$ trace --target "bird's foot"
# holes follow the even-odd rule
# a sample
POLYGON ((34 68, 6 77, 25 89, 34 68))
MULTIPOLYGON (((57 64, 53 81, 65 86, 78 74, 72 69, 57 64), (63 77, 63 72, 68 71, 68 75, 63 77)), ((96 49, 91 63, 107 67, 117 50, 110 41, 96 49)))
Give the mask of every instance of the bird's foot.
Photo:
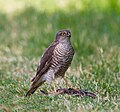
POLYGON ((79 97, 87 96, 92 98, 96 98, 96 94, 94 94, 94 93, 82 90, 81 91, 78 87, 77 89, 71 88, 60 88, 62 89, 57 89, 55 93, 55 91, 51 92, 45 92, 42 90, 40 91, 46 95, 60 95, 64 94, 73 95, 79 97))

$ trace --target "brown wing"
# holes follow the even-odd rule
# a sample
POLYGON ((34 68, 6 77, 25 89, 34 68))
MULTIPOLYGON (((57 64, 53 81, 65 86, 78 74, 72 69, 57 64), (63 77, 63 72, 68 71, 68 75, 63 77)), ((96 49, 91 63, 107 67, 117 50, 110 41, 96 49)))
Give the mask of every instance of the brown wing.
POLYGON ((40 78, 43 74, 44 73, 49 69, 51 60, 52 60, 52 57, 55 46, 59 43, 57 42, 53 42, 46 50, 43 54, 43 56, 41 58, 39 66, 38 65, 36 76, 31 80, 33 83, 40 79, 40 78))
POLYGON ((43 54, 43 56, 41 58, 39 66, 38 66, 36 75, 32 80, 31 79, 32 83, 30 88, 26 94, 26 96, 29 96, 35 92, 37 88, 43 84, 45 82, 43 81, 39 82, 41 81, 39 81, 41 77, 49 68, 51 63, 53 53, 55 46, 59 43, 56 41, 54 42, 52 42, 54 43, 50 45, 43 54))

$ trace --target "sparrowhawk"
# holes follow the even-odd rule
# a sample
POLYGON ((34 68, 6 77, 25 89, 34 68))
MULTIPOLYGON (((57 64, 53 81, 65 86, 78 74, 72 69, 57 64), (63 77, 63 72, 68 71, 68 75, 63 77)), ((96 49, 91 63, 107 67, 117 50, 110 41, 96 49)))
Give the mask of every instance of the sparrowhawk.
MULTIPOLYGON (((71 34, 69 30, 62 30, 60 31, 56 34, 56 37, 53 43, 46 49, 41 58, 40 63, 37 69, 37 72, 35 76, 31 81, 32 83, 30 88, 26 95, 27 96, 29 96, 35 92, 37 88, 43 84, 43 83, 47 81, 48 82, 55 81, 53 80, 59 77, 65 78, 64 77, 65 73, 68 68, 70 65, 73 58, 74 52, 74 50, 71 44, 70 40, 71 34)), ((68 82, 65 79, 66 83, 68 82)))

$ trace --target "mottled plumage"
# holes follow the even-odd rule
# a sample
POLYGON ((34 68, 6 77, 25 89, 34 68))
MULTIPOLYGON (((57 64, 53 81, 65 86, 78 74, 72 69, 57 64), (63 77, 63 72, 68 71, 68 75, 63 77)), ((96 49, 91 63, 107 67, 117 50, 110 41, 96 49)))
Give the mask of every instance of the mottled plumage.
POLYGON ((71 34, 69 30, 62 30, 58 32, 56 36, 55 40, 46 50, 43 54, 41 58, 39 66, 38 65, 36 76, 30 81, 32 82, 30 90, 27 92, 26 96, 28 96, 34 93, 38 87, 42 85, 45 81, 50 82, 55 79, 59 77, 64 77, 66 71, 70 65, 74 54, 74 51, 70 41, 71 34))

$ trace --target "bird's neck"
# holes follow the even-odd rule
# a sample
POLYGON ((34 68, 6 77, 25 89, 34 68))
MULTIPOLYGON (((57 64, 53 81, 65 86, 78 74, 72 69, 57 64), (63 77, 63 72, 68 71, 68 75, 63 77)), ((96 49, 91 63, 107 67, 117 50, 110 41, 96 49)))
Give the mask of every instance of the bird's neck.
POLYGON ((70 39, 67 38, 67 39, 60 40, 59 43, 64 44, 70 44, 70 39))

